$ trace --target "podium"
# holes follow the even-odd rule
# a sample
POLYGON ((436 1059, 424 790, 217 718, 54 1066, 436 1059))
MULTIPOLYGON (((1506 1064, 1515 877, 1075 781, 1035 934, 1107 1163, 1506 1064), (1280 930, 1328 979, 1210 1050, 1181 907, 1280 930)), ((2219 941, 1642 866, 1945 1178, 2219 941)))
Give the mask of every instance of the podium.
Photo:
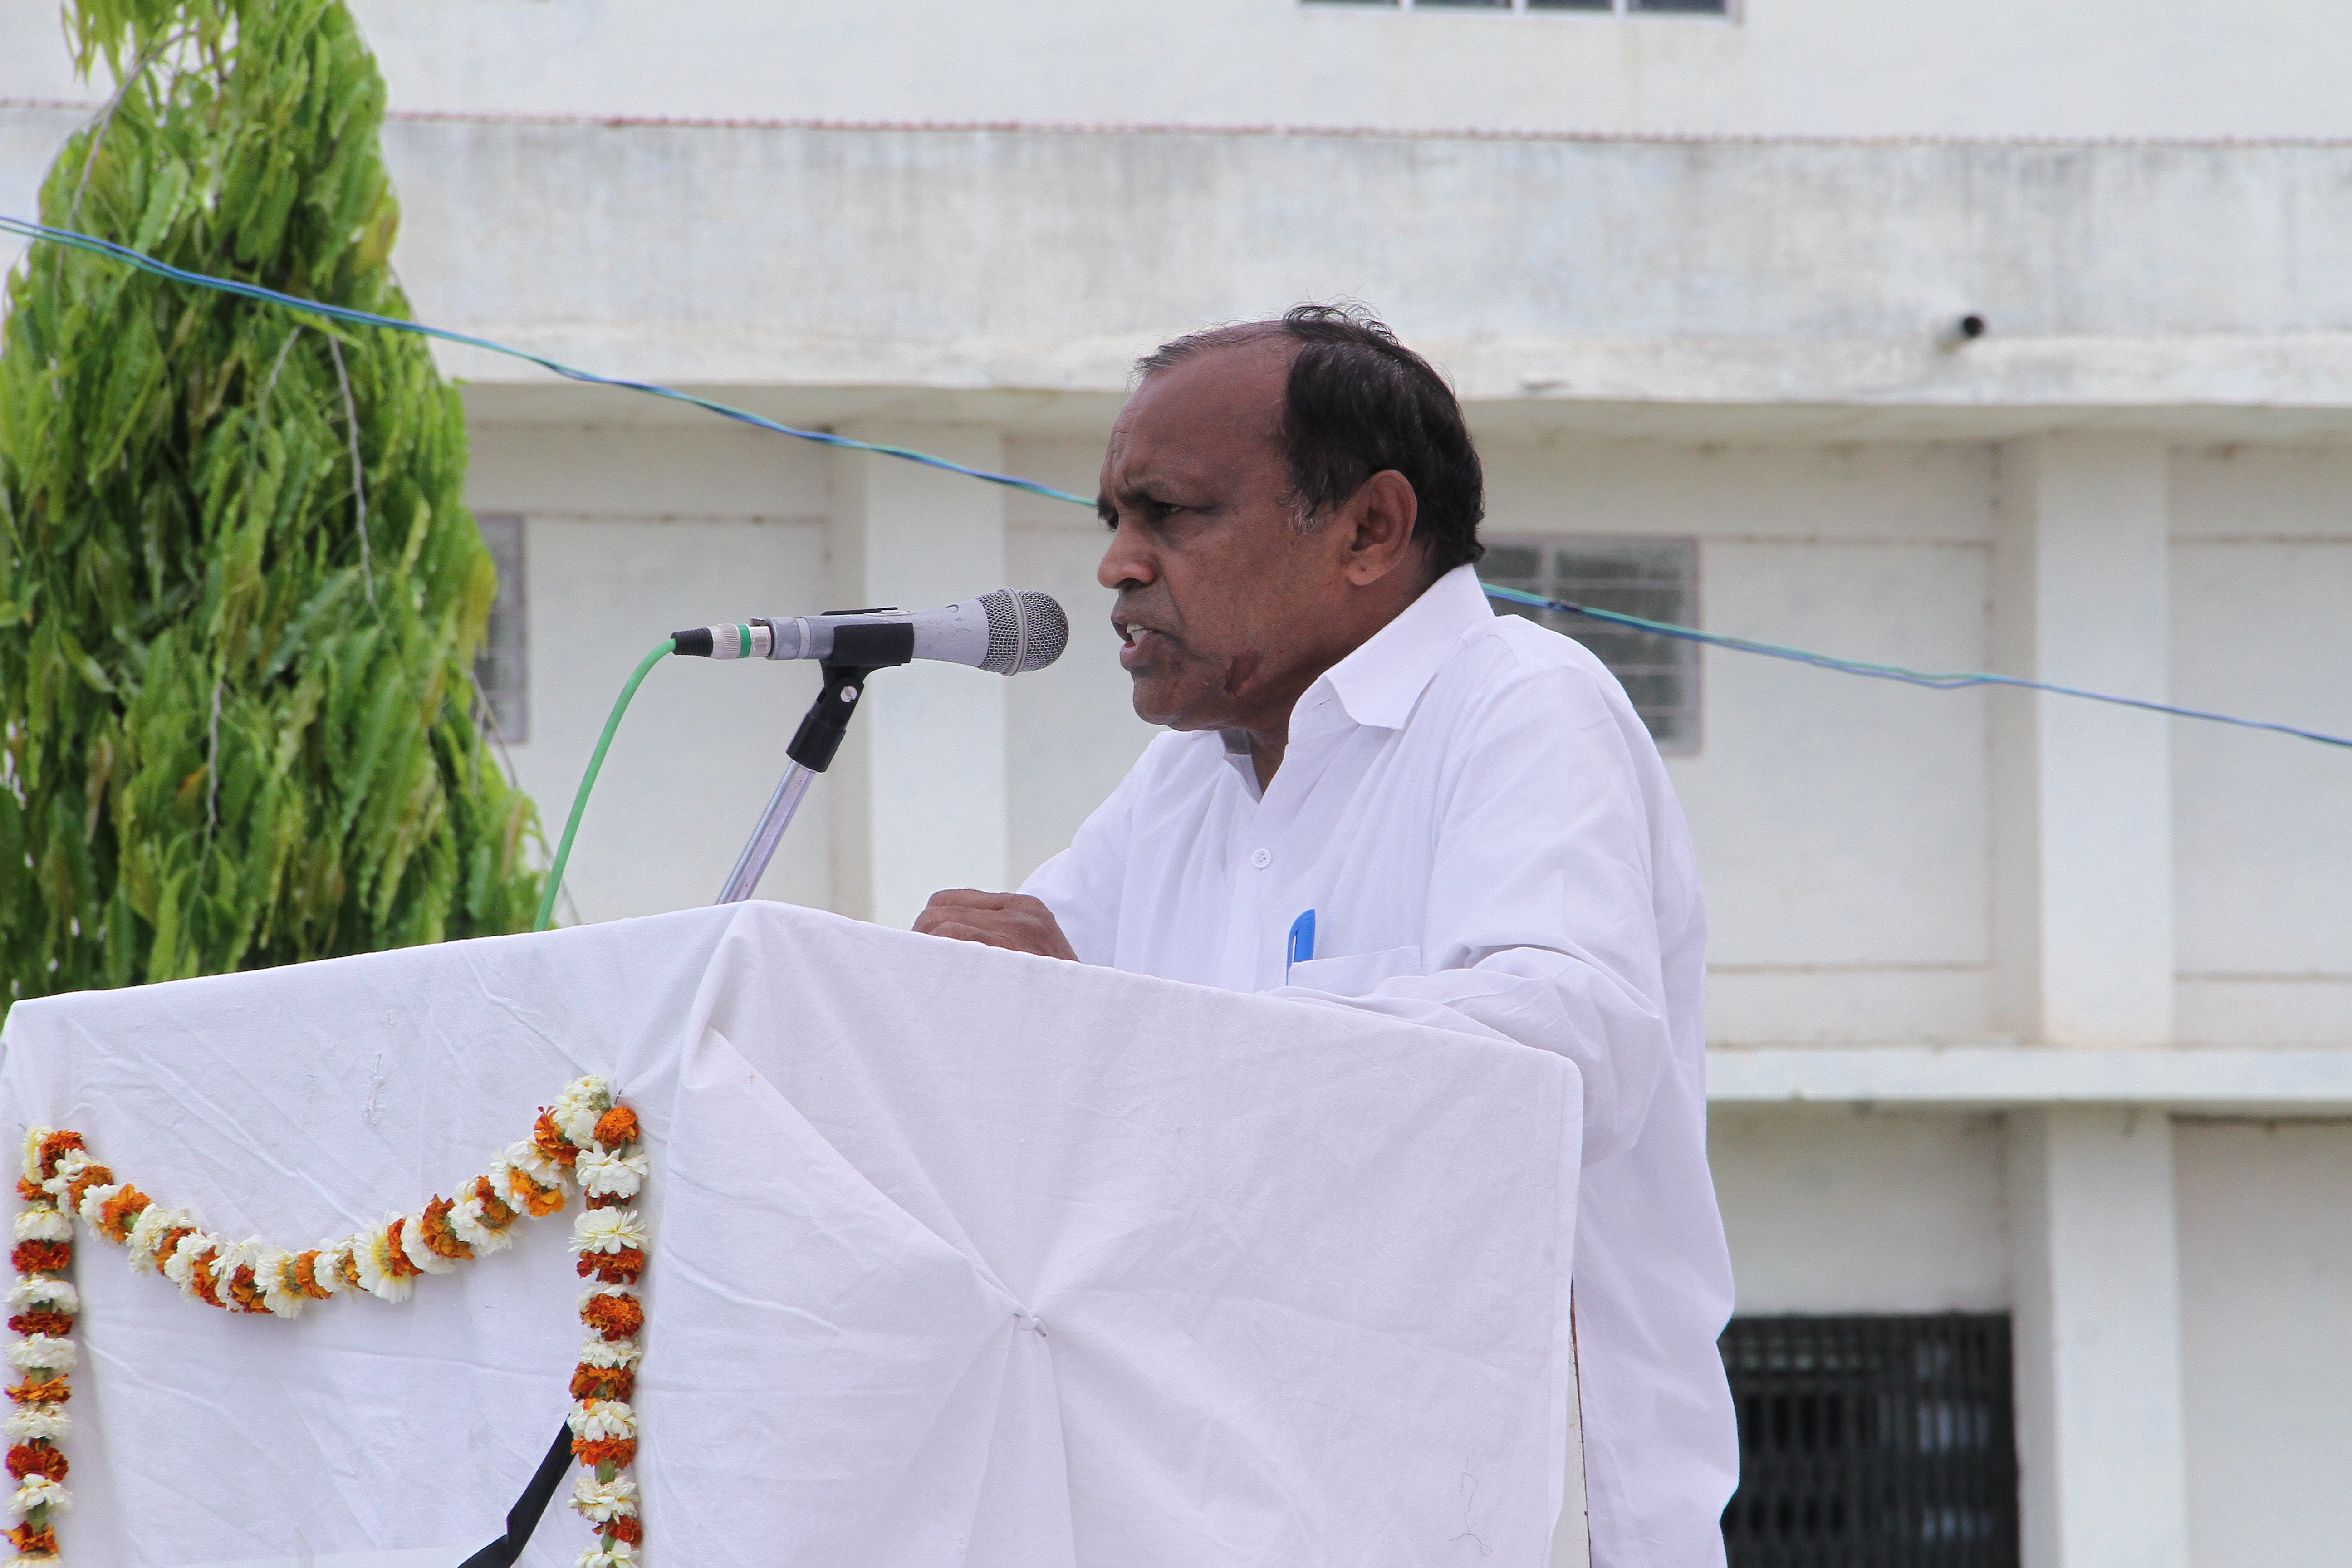
MULTIPOLYGON (((17 1005, 6 1026, 0 1091, 9 1125, 75 1128, 121 1180, 226 1234, 299 1249, 416 1206, 479 1171, 575 1078, 602 1074, 641 1119, 652 1172, 638 1204, 650 1231, 635 1405, 646 1563, 658 1568, 1155 1568, 1549 1563, 1572 1440, 1569 1281, 1579 1167, 1580 1081, 1565 1059, 1512 1045, 899 932, 773 903, 749 904, 17 1005)), ((420 1279, 404 1303, 338 1296, 289 1321, 207 1308, 78 1225, 69 1511, 58 1522, 65 1560, 129 1568, 452 1568, 492 1536, 569 1409, 582 1285, 565 1245, 579 1200, 503 1251, 420 1279)), ((591 1540, 565 1485, 521 1561, 570 1568, 591 1540)))

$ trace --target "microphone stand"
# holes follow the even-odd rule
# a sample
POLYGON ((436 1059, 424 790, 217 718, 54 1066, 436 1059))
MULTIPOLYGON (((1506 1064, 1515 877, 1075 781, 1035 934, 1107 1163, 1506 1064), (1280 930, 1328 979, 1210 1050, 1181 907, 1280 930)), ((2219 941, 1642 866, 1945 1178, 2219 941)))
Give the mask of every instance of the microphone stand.
POLYGON ((787 749, 791 761, 714 903, 726 904, 750 900, 815 776, 829 769, 872 672, 908 663, 913 658, 914 627, 909 624, 844 625, 835 631, 832 655, 820 665, 823 686, 787 749))
MULTIPOLYGON (((814 776, 830 767, 869 677, 875 670, 907 664, 913 658, 914 629, 911 624, 847 625, 836 629, 832 657, 820 665, 824 685, 787 749, 791 763, 715 902, 723 905, 750 899, 814 776)), ((461 1563, 458 1568, 512 1568, 530 1540, 572 1458, 572 1435, 568 1420, 507 1519, 507 1531, 461 1563)))

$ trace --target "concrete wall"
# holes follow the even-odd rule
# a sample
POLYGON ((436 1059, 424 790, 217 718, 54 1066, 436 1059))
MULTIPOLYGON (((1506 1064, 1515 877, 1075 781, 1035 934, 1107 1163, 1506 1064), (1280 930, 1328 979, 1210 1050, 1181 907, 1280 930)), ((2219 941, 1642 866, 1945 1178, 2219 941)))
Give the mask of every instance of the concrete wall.
MULTIPOLYGON (((2256 1045, 2352 1043, 2352 816, 2343 811, 2347 755, 2301 742, 2183 723, 2174 728, 2179 1031, 2183 1038, 2256 1045)), ((2180 702, 2352 734, 2352 652, 2340 630, 2352 598, 2352 453, 2341 448, 2234 447, 2177 451, 2171 463, 2172 584, 2176 690, 2180 702)))
POLYGON ((1709 1117, 1709 1156, 1734 1261, 1738 1311, 1751 1314, 1997 1311, 2010 1306, 2010 1264, 2002 1188, 2004 1131, 1999 1115, 1881 1113, 1850 1106, 1764 1110, 1717 1107, 1709 1117))
POLYGON ((2189 1122, 2175 1128, 2191 1559, 2199 1568, 2332 1568, 2345 1558, 2340 1510, 2343 1479, 2352 1468, 2352 1361, 2344 1354, 2344 1327, 2352 1321, 2352 1127, 2342 1123, 2189 1122))
MULTIPOLYGON (((990 7, 921 0, 891 7, 782 7, 751 0, 716 0, 684 12, 612 0, 362 0, 353 6, 383 58, 397 105, 420 110, 899 121, 1002 121, 1738 133, 2194 136, 2343 135, 2352 125, 2338 83, 2352 22, 2331 0, 2275 0, 2258 7, 2191 0, 2160 5, 1995 0, 1962 6, 1926 0, 1732 0, 1733 17, 1518 15, 1258 0, 1193 0, 1188 4, 1050 0, 990 7)), ((74 94, 49 4, 23 0, 0 11, 0 96, 74 94)))

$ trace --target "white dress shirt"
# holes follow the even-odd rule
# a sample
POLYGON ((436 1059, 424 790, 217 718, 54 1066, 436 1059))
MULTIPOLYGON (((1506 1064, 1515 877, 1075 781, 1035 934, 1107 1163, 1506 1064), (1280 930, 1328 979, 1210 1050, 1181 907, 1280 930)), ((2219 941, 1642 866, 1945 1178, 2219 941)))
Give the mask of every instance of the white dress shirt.
POLYGON ((1213 731, 1161 734, 1072 842, 1024 887, 1051 907, 1080 961, 1182 981, 1358 1009, 1558 1051, 1580 1068, 1584 1095, 1582 1185, 1573 1275, 1593 1561, 1603 1568, 1694 1568, 1724 1561, 1718 1519, 1738 1479, 1735 1417, 1715 1343, 1733 1302, 1728 1257, 1706 1160, 1702 997, 1704 910, 1686 828, 1654 745, 1615 679, 1580 645, 1519 616, 1494 615, 1471 567, 1453 571, 1308 689, 1293 711, 1284 762, 1261 797, 1244 736, 1213 731), (1285 969, 1288 936, 1297 915, 1316 911, 1314 957, 1285 969))

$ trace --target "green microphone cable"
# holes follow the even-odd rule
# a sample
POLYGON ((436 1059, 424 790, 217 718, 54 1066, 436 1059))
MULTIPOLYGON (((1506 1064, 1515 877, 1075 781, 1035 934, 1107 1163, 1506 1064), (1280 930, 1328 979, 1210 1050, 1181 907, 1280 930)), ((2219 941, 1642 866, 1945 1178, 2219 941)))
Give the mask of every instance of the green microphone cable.
POLYGON ((628 678, 616 699, 583 774, 549 871, 541 905, 532 930, 544 931, 550 929, 568 858, 589 799, 609 748, 637 689, 656 663, 675 652, 675 639, 666 637, 642 658, 628 678))

